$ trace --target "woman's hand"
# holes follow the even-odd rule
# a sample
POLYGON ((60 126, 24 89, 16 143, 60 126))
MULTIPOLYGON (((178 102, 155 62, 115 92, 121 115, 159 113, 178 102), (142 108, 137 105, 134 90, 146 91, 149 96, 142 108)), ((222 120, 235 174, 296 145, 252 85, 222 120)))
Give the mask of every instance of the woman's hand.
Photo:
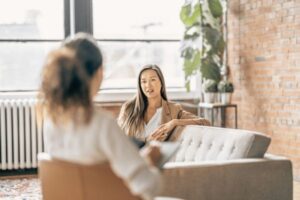
POLYGON ((150 143, 149 145, 145 147, 140 150, 140 153, 142 157, 146 158, 150 165, 157 167, 161 158, 160 146, 157 144, 150 143))
POLYGON ((201 122, 201 125, 206 126, 211 126, 211 124, 209 120, 203 118, 201 122))
POLYGON ((173 130, 176 126, 177 119, 174 119, 166 123, 161 125, 150 135, 148 139, 150 140, 163 141, 168 137, 168 133, 173 130))

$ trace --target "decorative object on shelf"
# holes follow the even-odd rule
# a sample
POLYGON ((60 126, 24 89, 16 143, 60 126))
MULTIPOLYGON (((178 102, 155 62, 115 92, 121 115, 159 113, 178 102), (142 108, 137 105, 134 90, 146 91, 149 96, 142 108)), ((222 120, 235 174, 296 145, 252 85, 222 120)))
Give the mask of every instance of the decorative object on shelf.
POLYGON ((216 100, 217 93, 218 89, 217 87, 218 85, 216 81, 212 79, 208 79, 204 80, 204 81, 202 85, 202 89, 204 93, 203 92, 204 96, 204 102, 207 103, 214 103, 216 100))
POLYGON ((234 90, 234 87, 232 82, 225 80, 223 80, 219 82, 218 87, 218 91, 220 92, 221 98, 221 103, 226 104, 230 104, 231 100, 231 97, 234 90))
POLYGON ((221 3, 222 0, 186 0, 184 5, 181 7, 180 17, 185 26, 184 39, 183 37, 181 48, 181 55, 184 59, 184 68, 186 84, 185 84, 188 91, 190 90, 190 81, 192 76, 196 74, 200 69, 202 80, 209 79, 215 80, 218 83, 221 79, 221 68, 223 68, 223 58, 225 43, 223 36, 223 29, 224 27, 222 23, 223 11, 223 7, 221 3))

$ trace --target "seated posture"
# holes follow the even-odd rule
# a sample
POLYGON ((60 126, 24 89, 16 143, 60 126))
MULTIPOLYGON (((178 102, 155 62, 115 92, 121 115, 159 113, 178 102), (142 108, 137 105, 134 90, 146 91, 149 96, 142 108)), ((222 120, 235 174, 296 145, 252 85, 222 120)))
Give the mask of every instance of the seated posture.
MULTIPOLYGON (((103 79, 102 56, 101 52, 95 40, 89 35, 81 33, 71 38, 65 40, 60 48, 54 51, 49 54, 44 67, 42 76, 41 93, 41 99, 45 112, 44 130, 46 142, 46 147, 48 152, 53 158, 84 165, 91 165, 109 162, 113 171, 118 177, 122 178, 129 187, 132 193, 145 199, 151 199, 155 196, 159 189, 161 180, 159 171, 142 158, 136 147, 124 134, 113 117, 108 113, 102 110, 96 109, 93 105, 93 98, 97 92, 103 79)), ((160 155, 159 149, 152 151, 153 149, 144 154, 149 155, 148 159, 156 164, 159 159, 160 155)))
POLYGON ((138 87, 137 93, 134 98, 123 105, 120 112, 118 122, 121 128, 125 131, 128 136, 132 136, 143 141, 153 140, 164 141, 168 139, 174 131, 175 127, 187 125, 210 125, 208 120, 198 117, 182 109, 183 108, 179 104, 168 101, 166 93, 166 89, 163 75, 159 67, 155 65, 146 65, 140 72, 138 78, 138 87))

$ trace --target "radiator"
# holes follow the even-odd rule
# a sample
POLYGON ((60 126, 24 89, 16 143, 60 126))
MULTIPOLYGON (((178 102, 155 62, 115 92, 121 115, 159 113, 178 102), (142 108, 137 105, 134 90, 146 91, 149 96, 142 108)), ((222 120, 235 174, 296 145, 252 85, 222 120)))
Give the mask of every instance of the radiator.
POLYGON ((0 170, 21 169, 37 168, 37 154, 44 151, 44 142, 43 137, 42 122, 40 119, 38 124, 37 121, 37 116, 35 106, 37 101, 33 99, 25 99, 23 100, 0 100, 0 170))

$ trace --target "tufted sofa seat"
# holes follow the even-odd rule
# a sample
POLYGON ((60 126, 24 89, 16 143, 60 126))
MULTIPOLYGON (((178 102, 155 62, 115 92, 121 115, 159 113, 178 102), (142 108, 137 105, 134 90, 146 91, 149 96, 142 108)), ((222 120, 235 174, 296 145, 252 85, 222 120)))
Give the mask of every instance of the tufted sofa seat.
POLYGON ((163 173, 165 181, 164 188, 161 195, 168 196, 172 196, 192 200, 288 200, 292 200, 292 180, 292 166, 291 161, 283 157, 265 154, 271 141, 269 137, 261 133, 245 130, 200 126, 191 125, 186 127, 181 131, 177 131, 181 135, 172 135, 170 140, 178 140, 181 144, 181 148, 170 162, 165 165, 163 173))

